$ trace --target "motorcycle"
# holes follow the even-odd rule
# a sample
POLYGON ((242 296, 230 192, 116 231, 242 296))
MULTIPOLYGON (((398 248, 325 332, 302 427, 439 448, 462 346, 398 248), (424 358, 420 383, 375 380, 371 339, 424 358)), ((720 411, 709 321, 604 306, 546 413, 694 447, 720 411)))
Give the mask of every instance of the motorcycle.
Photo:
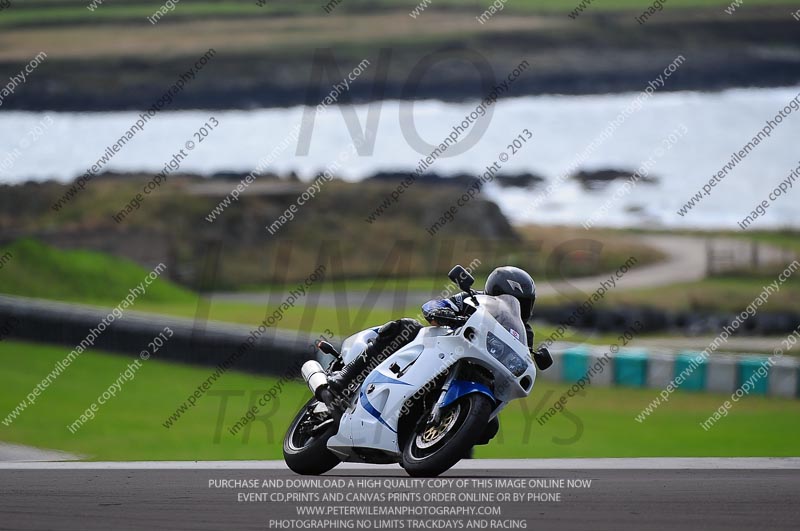
POLYGON ((301 374, 314 395, 298 413, 285 435, 283 451, 286 464, 297 474, 321 475, 343 462, 382 464, 399 463, 409 475, 417 477, 437 476, 471 454, 474 445, 487 444, 496 435, 499 425, 497 417, 510 401, 528 397, 534 386, 537 366, 543 371, 553 362, 548 351, 540 348, 531 360, 518 300, 510 295, 491 296, 477 293, 471 288, 475 280, 462 266, 455 266, 448 276, 468 295, 468 313, 421 329, 416 338, 366 372, 363 379, 351 385, 352 392, 335 397, 327 389, 327 378, 363 352, 369 341, 377 336, 377 328, 364 330, 346 339, 339 353, 330 343, 322 342, 317 347, 334 358, 326 371, 317 360, 309 360, 302 366, 301 374))

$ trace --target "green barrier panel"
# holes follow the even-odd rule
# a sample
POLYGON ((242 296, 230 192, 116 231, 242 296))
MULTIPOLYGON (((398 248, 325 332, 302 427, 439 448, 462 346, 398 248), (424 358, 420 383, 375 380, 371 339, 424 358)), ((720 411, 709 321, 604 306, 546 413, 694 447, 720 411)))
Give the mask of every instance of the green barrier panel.
POLYGON ((588 348, 582 347, 573 347, 568 349, 561 355, 562 365, 562 377, 565 382, 575 382, 585 376, 588 370, 590 361, 590 356, 588 348))
POLYGON ((758 375, 759 370, 764 366, 764 370, 769 371, 769 365, 764 365, 768 358, 764 357, 752 357, 748 358, 743 358, 739 361, 738 380, 738 389, 747 384, 747 388, 742 391, 747 394, 758 394, 763 395, 767 394, 769 374, 762 376, 763 371, 758 375))
POLYGON ((707 360, 702 358, 700 353, 696 352, 682 352, 676 357, 674 369, 674 377, 676 378, 680 375, 682 380, 678 389, 692 391, 704 391, 706 388, 706 382, 707 360))
POLYGON ((615 383, 619 385, 633 387, 645 387, 647 379, 647 353, 639 351, 619 352, 614 358, 614 373, 615 383))

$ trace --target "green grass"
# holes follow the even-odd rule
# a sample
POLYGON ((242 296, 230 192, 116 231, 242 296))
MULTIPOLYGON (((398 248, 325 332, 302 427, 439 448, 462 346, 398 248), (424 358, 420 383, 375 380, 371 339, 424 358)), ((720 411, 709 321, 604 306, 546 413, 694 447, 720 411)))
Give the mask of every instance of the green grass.
MULTIPOLYGON (((119 303, 131 287, 137 286, 149 272, 130 262, 99 253, 86 251, 61 251, 26 239, 0 250, 0 292, 111 307, 119 303)), ((609 294, 605 303, 612 304, 625 303, 673 309, 703 308, 718 311, 722 310, 739 311, 748 304, 764 285, 775 277, 718 277, 695 283, 609 294)), ((136 301, 134 310, 162 315, 236 323, 254 327, 274 311, 281 299, 269 306, 245 303, 207 300, 167 281, 160 279, 148 288, 147 294, 136 301)), ((421 300, 400 311, 378 307, 364 310, 352 307, 341 309, 309 305, 313 298, 298 300, 298 305, 288 311, 276 326, 282 329, 319 334, 329 330, 338 337, 346 337, 358 331, 402 316, 419 317, 421 300)), ((775 311, 785 309, 796 310, 800 289, 798 281, 792 280, 783 285, 781 292, 773 295, 765 308, 775 311)), ((385 289, 401 288, 406 282, 411 290, 442 290, 448 283, 447 279, 430 277, 404 280, 387 279, 385 289)), ((576 332, 564 339, 574 342, 607 346, 616 342, 616 334, 591 334, 576 332)), ((373 280, 355 280, 346 282, 326 282, 316 285, 314 289, 368 290, 373 284, 373 280)), ((553 333, 556 327, 536 325, 535 330, 539 341, 553 333)), ((556 299, 540 299, 539 305, 553 303, 556 299)), ((279 286, 261 287, 281 290, 279 286)))
MULTIPOLYGON (((152 2, 133 5, 113 4, 107 0, 105 4, 99 6, 92 12, 85 7, 91 0, 86 0, 76 4, 26 8, 21 6, 10 9, 0 19, 0 26, 11 26, 49 24, 68 25, 72 23, 94 23, 140 21, 150 26, 146 18, 151 16, 162 6, 164 2, 152 2)), ((163 16, 159 21, 172 21, 193 18, 209 18, 219 16, 235 16, 250 17, 256 15, 266 16, 283 14, 298 15, 323 12, 318 6, 299 3, 295 5, 274 5, 269 2, 263 7, 259 7, 253 2, 202 2, 178 4, 175 10, 163 16)))
MULTIPOLYGON (((99 253, 84 251, 62 251, 31 241, 21 241, 0 251, 0 257, 11 255, 11 259, 2 259, 3 268, 0 272, 0 292, 112 307, 120 302, 130 288, 139 284, 149 272, 135 264, 99 253)), ((678 309, 699 308, 738 310, 745 306, 771 277, 754 278, 710 278, 696 283, 607 295, 608 302, 646 305, 678 309)), ((147 294, 135 302, 134 310, 170 316, 228 322, 254 327, 274 311, 277 303, 268 308, 264 305, 207 300, 162 279, 148 288, 147 294)), ((420 312, 418 303, 399 311, 377 307, 363 311, 357 308, 340 309, 308 305, 309 299, 302 299, 295 308, 290 309, 276 326, 282 329, 318 334, 329 330, 338 337, 346 337, 358 331, 403 316, 418 317, 420 312)), ((796 309, 800 290, 797 282, 791 281, 784 285, 780 293, 773 295, 766 309, 796 309)), ((616 342, 616 335, 577 332, 567 337, 568 341, 606 346, 616 342)), ((322 290, 340 289, 363 290, 371 288, 372 280, 324 283, 314 287, 322 290)), ((447 281, 440 278, 418 278, 408 280, 409 289, 443 289, 447 281)), ((539 341, 553 333, 556 327, 536 325, 535 330, 539 341)), ((386 289, 401 287, 407 281, 388 279, 386 289)), ((541 299, 539 305, 555 301, 541 299)))
MULTIPOLYGON (((745 308, 761 293, 764 286, 778 280, 776 275, 730 275, 707 278, 696 282, 676 284, 667 286, 609 293, 602 304, 611 305, 626 304, 643 305, 673 310, 698 310, 740 312, 745 308)), ((780 291, 771 295, 768 302, 760 309, 768 311, 798 311, 800 295, 800 276, 796 275, 780 286, 780 291)))
MULTIPOLYGON (((431 291, 439 292, 452 285, 446 275, 436 277, 388 278, 381 279, 377 278, 363 278, 326 280, 314 285, 311 289, 327 292, 350 290, 369 291, 376 286, 386 290, 408 289, 410 291, 431 291)), ((294 288, 297 283, 275 284, 262 284, 238 287, 235 291, 244 292, 267 292, 294 288)), ((476 287, 485 284, 486 276, 476 276, 476 287)))
MULTIPOLYGON (((277 328, 298 331, 319 333, 329 329, 337 336, 344 337, 369 327, 379 325, 402 316, 417 316, 421 309, 417 306, 408 307, 405 311, 395 312, 390 309, 374 308, 361 312, 356 309, 340 309, 325 307, 296 306, 284 313, 282 319, 276 324, 277 328)), ((268 316, 273 314, 274 309, 268 309, 263 306, 243 303, 213 302, 208 306, 208 320, 237 323, 255 327, 268 316)), ((137 303, 135 310, 195 319, 198 314, 198 305, 193 303, 164 304, 160 303, 137 303)))
POLYGON ((703 238, 734 238, 765 243, 795 253, 800 253, 800 231, 790 228, 771 230, 759 230, 751 229, 746 231, 736 230, 707 230, 671 229, 628 228, 612 230, 614 234, 621 235, 626 233, 639 234, 685 235, 703 238))
MULTIPOLYGON (((142 282, 150 272, 131 262, 93 251, 64 251, 30 240, 21 240, 0 250, 2 265, 0 272, 0 293, 111 307, 116 306, 127 294, 129 290, 142 282)), ((195 319, 208 308, 208 319, 256 326, 279 306, 283 296, 278 296, 270 309, 263 305, 218 301, 208 302, 192 292, 169 282, 162 277, 149 286, 145 295, 136 300, 133 310, 195 319)), ((311 332, 322 332, 330 328, 336 335, 346 336, 376 324, 381 324, 399 316, 390 309, 375 308, 364 311, 354 308, 345 310, 323 307, 305 307, 301 299, 298 306, 287 311, 278 328, 311 332)), ((443 289, 448 280, 428 278, 408 281, 411 289, 443 289)), ((352 289, 368 289, 373 281, 354 281, 352 289)), ((402 314, 414 316, 421 310, 416 304, 406 309, 402 314)), ((396 287, 406 281, 388 280, 387 288, 396 287)), ((337 281, 335 287, 340 288, 345 285, 337 281)))
MULTIPOLYGON (((64 251, 30 240, 22 240, 0 249, 0 256, 5 256, 0 274, 0 293, 92 304, 117 304, 131 289, 143 281, 149 271, 129 261, 93 251, 64 251)), ((710 278, 696 282, 607 294, 604 304, 640 304, 675 310, 704 309, 723 311, 739 311, 750 303, 764 285, 775 280, 775 275, 747 276, 730 275, 710 278)), ((138 301, 136 309, 185 317, 196 317, 199 299, 195 293, 169 282, 162 276, 148 288, 147 294, 138 301)), ((305 330, 323 330, 340 321, 351 321, 359 315, 356 309, 345 311, 350 317, 341 316, 343 311, 330 308, 318 308, 313 321, 303 320, 305 308, 297 307, 288 313, 282 327, 305 330)), ((225 302, 212 302, 210 319, 256 325, 264 317, 267 309, 253 304, 225 302)), ((383 289, 393 289, 407 286, 409 290, 442 290, 450 284, 446 278, 423 277, 408 279, 387 279, 382 285, 383 289)), ((800 296, 800 281, 793 278, 781 286, 780 292, 772 296, 767 307, 773 311, 797 308, 797 301, 800 296)), ((368 290, 379 282, 372 279, 325 282, 315 285, 314 290, 368 290)), ((357 323, 361 328, 345 327, 336 333, 352 332, 377 322, 384 322, 393 317, 394 311, 375 309, 361 316, 357 323)), ((560 298, 540 298, 540 304, 553 304, 560 298)), ((420 309, 415 305, 406 309, 407 314, 416 315, 420 309)), ((259 290, 285 289, 278 286, 260 286, 259 290)), ((477 286, 485 281, 480 277, 477 286)))
MULTIPOLYGON (((139 285, 151 272, 132 262, 97 252, 80 250, 64 251, 40 243, 34 240, 20 240, 0 250, 0 256, 11 256, 0 271, 0 293, 76 302, 117 304, 128 294, 129 290, 139 285)), ((196 298, 191 292, 164 279, 164 275, 150 285, 141 300, 153 302, 193 303, 196 298)))
MULTIPOLYGON (((0 424, 0 440, 73 452, 98 460, 151 460, 280 459, 282 434, 296 411, 310 394, 299 382, 288 385, 274 408, 265 410, 265 421, 254 423, 251 432, 231 436, 226 430, 250 404, 251 397, 270 388, 276 379, 230 372, 217 382, 211 391, 230 393, 224 417, 220 417, 221 396, 205 396, 169 430, 161 424, 207 375, 210 369, 162 362, 155 356, 144 364, 133 380, 125 384, 118 396, 100 408, 96 417, 73 435, 66 429, 119 375, 131 358, 87 351, 8 428, 0 424)), ((537 457, 745 456, 798 456, 800 400, 759 397, 746 397, 708 433, 699 426, 726 398, 721 395, 678 393, 641 425, 633 417, 656 396, 656 390, 593 388, 566 403, 571 416, 559 414, 541 427, 535 420, 568 386, 539 380, 529 400, 513 402, 501 417, 501 433, 489 446, 479 448, 476 456, 514 458, 537 457)), ((0 342, 1 421, 66 352, 66 348, 7 341, 0 342)))
POLYGON ((773 245, 776 247, 797 253, 800 253, 800 232, 791 230, 785 230, 781 231, 762 231, 747 233, 737 232, 735 236, 739 237, 749 239, 764 243, 773 245))
MULTIPOLYGON (((150 272, 131 262, 94 251, 64 251, 30 240, 21 240, 0 250, 0 293, 111 307, 116 306, 132 288, 139 285, 150 272)), ((258 290, 278 292, 271 309, 259 304, 207 300, 162 278, 147 288, 147 294, 136 301, 133 310, 194 319, 207 314, 207 319, 256 326, 278 306, 286 292, 298 284, 260 286, 258 290)), ((404 316, 418 316, 423 299, 399 312, 378 307, 364 310, 351 307, 344 309, 308 305, 314 295, 309 295, 286 313, 277 327, 286 329, 319 333, 329 329, 338 336, 343 337, 368 327, 404 316)), ((367 291, 376 285, 387 290, 405 288, 414 291, 419 290, 440 292, 447 287, 454 288, 446 276, 404 279, 327 281, 313 285, 313 290, 326 291, 339 290, 343 291, 362 290, 367 291)), ((485 278, 479 276, 476 285, 485 284, 485 278)))
MULTIPOLYGON (((343 338, 372 326, 382 324, 399 316, 419 317, 421 310, 419 306, 411 306, 400 312, 395 312, 389 309, 377 308, 361 313, 356 309, 339 310, 334 308, 297 306, 287 312, 277 326, 279 328, 318 334, 329 328, 337 337, 343 338)), ((212 302, 209 307, 208 319, 212 320, 242 324, 255 327, 268 315, 264 307, 242 303, 212 302)), ((197 306, 193 304, 161 304, 137 303, 136 310, 194 319, 197 315, 197 306)), ((617 342, 617 334, 589 334, 579 331, 573 331, 565 336, 564 340, 572 342, 608 346, 617 342)), ((553 334, 558 327, 550 325, 534 325, 537 342, 553 334)))
POLYGON ((540 381, 534 389, 533 397, 524 402, 512 403, 501 417, 504 438, 497 444, 477 450, 476 457, 640 457, 654 456, 675 457, 725 456, 800 456, 800 445, 784 439, 797 437, 800 427, 794 420, 800 408, 799 401, 760 397, 750 397, 737 403, 728 415, 707 432, 700 426, 730 396, 676 392, 670 400, 640 425, 634 418, 658 394, 657 389, 588 388, 584 396, 571 399, 567 404, 568 415, 559 414, 541 427, 533 418, 542 415, 549 404, 558 399, 567 386, 540 381), (538 402, 552 389, 552 394, 537 413, 538 402))

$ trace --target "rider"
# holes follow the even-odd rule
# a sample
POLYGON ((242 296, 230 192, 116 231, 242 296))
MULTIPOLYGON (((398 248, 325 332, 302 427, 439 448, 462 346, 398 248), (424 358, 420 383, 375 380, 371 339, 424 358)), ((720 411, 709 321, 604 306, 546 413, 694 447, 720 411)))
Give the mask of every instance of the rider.
MULTIPOLYGON (((345 389, 358 387, 366 376, 378 365, 398 350, 415 339, 422 327, 416 320, 405 318, 387 323, 377 331, 377 336, 362 353, 341 370, 328 378, 329 387, 334 393, 341 394, 345 389)), ((528 346, 538 365, 543 354, 533 351, 534 334, 528 322, 531 317, 536 297, 535 283, 530 275, 522 269, 511 266, 503 266, 495 269, 488 277, 483 294, 495 296, 505 294, 516 297, 520 304, 521 316, 525 326, 528 346)), ((440 325, 456 316, 464 315, 464 311, 469 311, 465 302, 468 294, 462 292, 447 299, 429 301, 422 306, 423 315, 432 325, 440 325)))
MULTIPOLYGON (((514 297, 520 302, 520 312, 526 331, 528 347, 532 354, 534 334, 528 322, 532 316, 532 312, 536 297, 536 288, 532 277, 522 269, 511 266, 503 266, 496 269, 488 276, 483 294, 495 296, 506 294, 514 297)), ((428 301, 422 308, 424 317, 432 324, 436 325, 460 315, 464 315, 464 311, 468 311, 465 301, 469 294, 463 292, 446 299, 428 301)))

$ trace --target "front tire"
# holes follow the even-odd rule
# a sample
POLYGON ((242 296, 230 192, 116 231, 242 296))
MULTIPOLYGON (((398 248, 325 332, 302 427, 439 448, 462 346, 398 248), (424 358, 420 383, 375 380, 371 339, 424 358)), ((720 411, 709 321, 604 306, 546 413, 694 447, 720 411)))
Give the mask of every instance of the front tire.
POLYGON ((402 457, 402 466, 412 477, 435 477, 449 469, 470 452, 479 437, 484 432, 494 406, 493 402, 484 394, 474 393, 459 399, 441 412, 439 424, 430 427, 427 423, 420 423, 414 431, 407 437, 402 457))
POLYGON ((284 441, 283 449, 284 459, 289 468, 296 473, 303 475, 320 475, 334 468, 340 461, 327 447, 328 439, 335 434, 339 424, 331 419, 328 425, 321 430, 315 431, 310 428, 319 425, 319 419, 314 412, 314 408, 319 402, 313 398, 302 407, 287 431, 284 441))

